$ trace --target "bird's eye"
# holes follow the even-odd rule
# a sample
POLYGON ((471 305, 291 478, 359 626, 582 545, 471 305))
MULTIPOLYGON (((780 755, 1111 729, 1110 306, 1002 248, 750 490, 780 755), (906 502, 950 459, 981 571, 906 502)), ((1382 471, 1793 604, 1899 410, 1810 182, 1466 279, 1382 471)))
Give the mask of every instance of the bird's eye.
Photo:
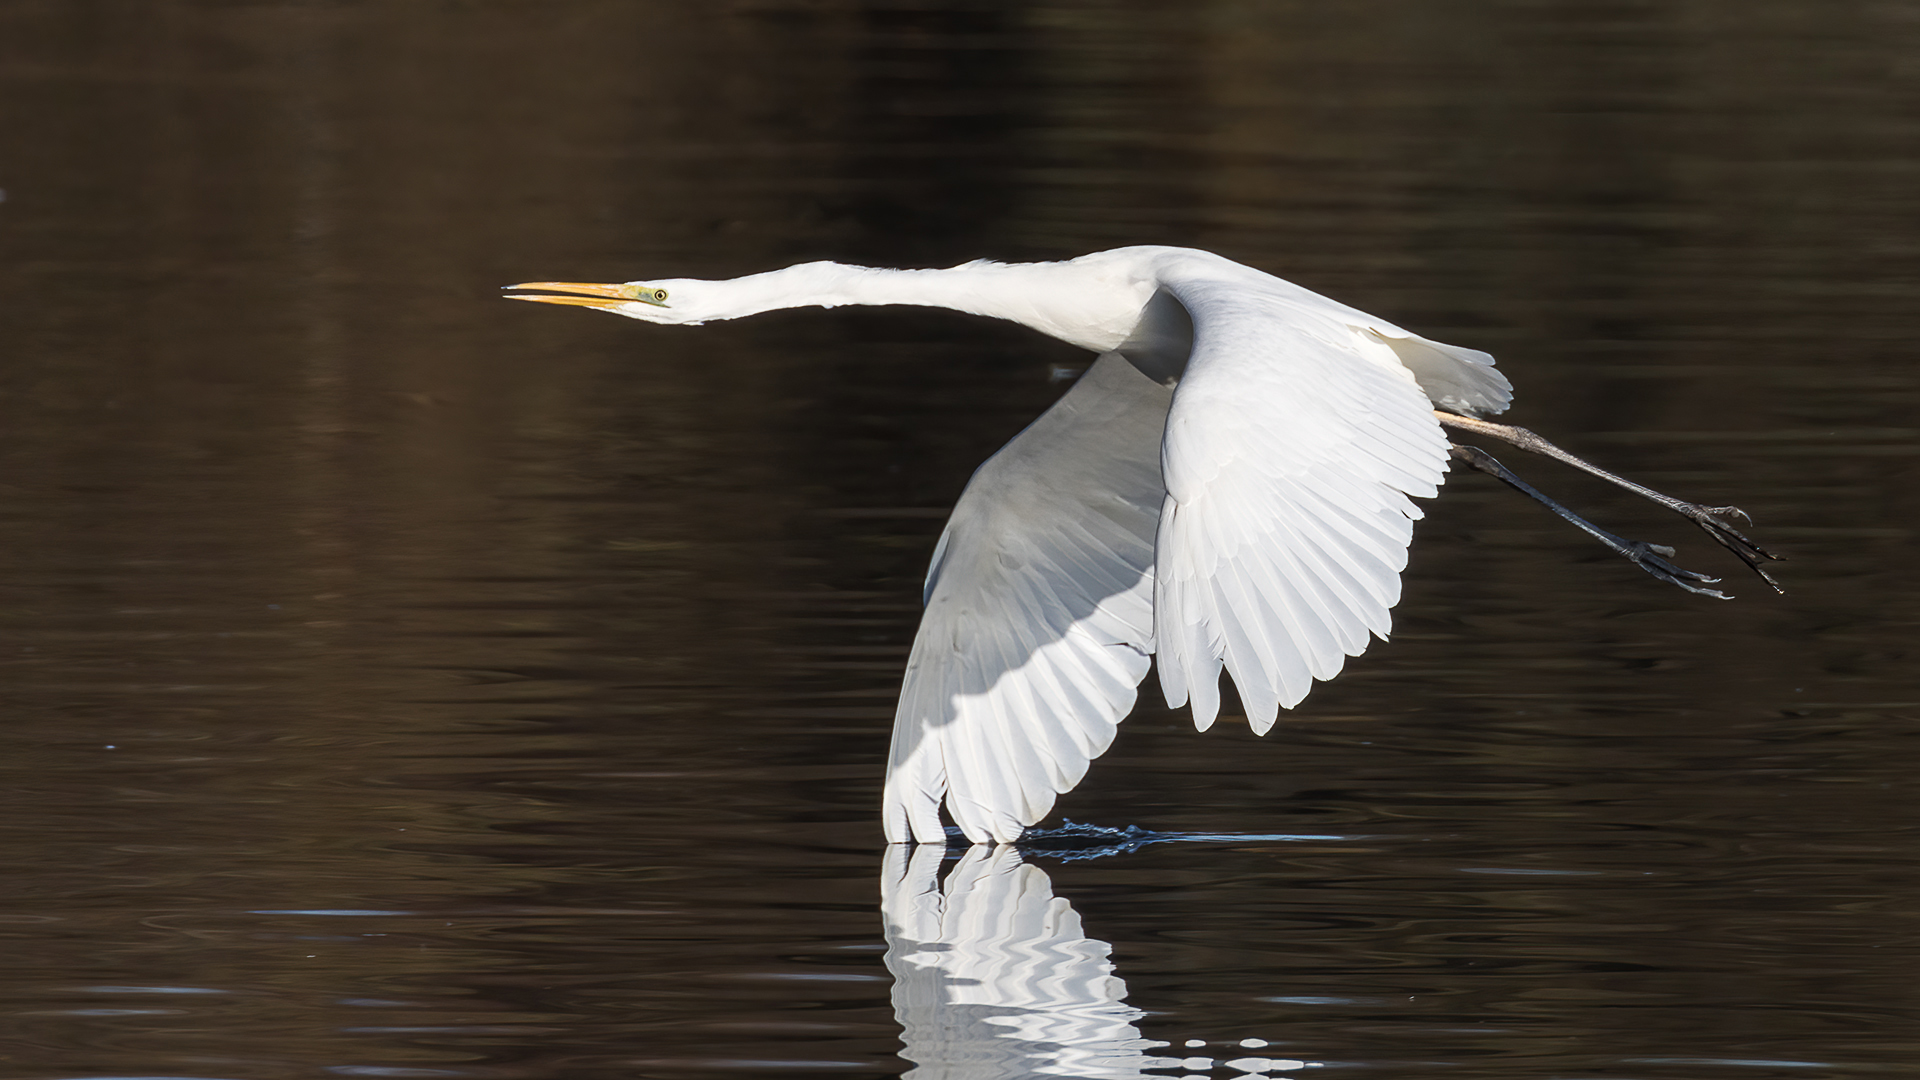
POLYGON ((668 292, 664 289, 655 289, 653 292, 653 299, 657 302, 664 302, 668 297, 668 292))

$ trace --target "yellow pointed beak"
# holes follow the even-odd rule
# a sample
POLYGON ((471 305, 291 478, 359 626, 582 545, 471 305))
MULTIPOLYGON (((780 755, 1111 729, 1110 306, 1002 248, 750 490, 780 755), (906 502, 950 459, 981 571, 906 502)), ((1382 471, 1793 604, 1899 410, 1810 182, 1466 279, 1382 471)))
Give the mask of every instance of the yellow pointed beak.
POLYGON ((662 307, 666 306, 667 291, 663 289, 631 283, 611 284, 563 282, 530 282, 503 287, 514 290, 541 290, 541 293, 512 293, 504 297, 509 299, 607 309, 616 309, 629 302, 639 302, 662 307))

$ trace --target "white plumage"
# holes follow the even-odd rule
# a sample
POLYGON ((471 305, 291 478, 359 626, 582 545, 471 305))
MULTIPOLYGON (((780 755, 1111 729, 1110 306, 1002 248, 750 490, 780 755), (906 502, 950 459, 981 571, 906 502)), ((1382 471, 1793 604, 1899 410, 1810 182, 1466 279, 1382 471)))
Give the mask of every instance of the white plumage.
POLYGON ((895 722, 883 810, 889 841, 944 842, 941 803, 970 840, 1010 842, 1043 817, 1109 745, 1155 655, 1167 702, 1191 705, 1202 730, 1217 717, 1221 668, 1231 674, 1254 728, 1260 732, 1389 628, 1417 508, 1410 498, 1436 495, 1450 450, 1433 408, 1471 415, 1504 410, 1512 390, 1486 353, 1440 344, 1223 257, 1191 249, 1137 246, 1039 265, 975 262, 944 270, 880 270, 817 262, 729 281, 670 280, 606 285, 543 282, 514 287, 568 292, 515 298, 593 307, 657 323, 697 323, 804 305, 905 304, 945 307, 1018 322, 1100 354, 1091 368, 1052 408, 979 468, 960 498, 934 556, 895 722))
POLYGON ((941 847, 895 848, 888 850, 882 866, 882 906, 896 1020, 902 1025, 903 1057, 917 1064, 901 1080, 966 1077, 970 1080, 1011 1080, 1040 1076, 1062 1076, 1085 1080, 1147 1080, 1179 1065, 1181 1060, 1147 1053, 1167 1044, 1144 1039, 1135 1024, 1146 1014, 1124 1002, 1128 987, 1114 972, 1109 943, 1086 936, 1077 913, 1066 899, 1054 895, 1047 875, 1010 847, 976 847, 946 868, 941 847))

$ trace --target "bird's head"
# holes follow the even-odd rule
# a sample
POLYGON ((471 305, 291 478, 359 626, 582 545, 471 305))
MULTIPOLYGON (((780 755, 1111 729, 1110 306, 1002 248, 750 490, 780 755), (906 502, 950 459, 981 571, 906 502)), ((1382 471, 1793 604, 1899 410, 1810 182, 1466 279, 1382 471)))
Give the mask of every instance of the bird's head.
POLYGON ((614 283, 532 282, 506 286, 507 290, 533 290, 507 293, 506 298, 511 299, 594 308, 645 321, 670 324, 699 322, 714 317, 714 313, 700 310, 700 286, 713 284, 688 278, 662 281, 614 283))

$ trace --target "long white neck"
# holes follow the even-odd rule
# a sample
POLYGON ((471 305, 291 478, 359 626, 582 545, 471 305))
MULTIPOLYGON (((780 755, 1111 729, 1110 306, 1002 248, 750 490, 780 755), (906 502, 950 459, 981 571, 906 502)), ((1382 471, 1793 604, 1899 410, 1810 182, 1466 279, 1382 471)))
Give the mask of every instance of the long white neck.
POLYGON ((722 282, 689 282, 680 295, 687 296, 686 318, 701 321, 736 318, 771 310, 805 306, 906 305, 939 307, 1013 321, 1048 335, 1097 352, 1114 348, 1128 337, 1153 291, 1153 282, 1078 261, 1025 264, 970 263, 946 269, 888 270, 825 262, 808 263, 722 282))

